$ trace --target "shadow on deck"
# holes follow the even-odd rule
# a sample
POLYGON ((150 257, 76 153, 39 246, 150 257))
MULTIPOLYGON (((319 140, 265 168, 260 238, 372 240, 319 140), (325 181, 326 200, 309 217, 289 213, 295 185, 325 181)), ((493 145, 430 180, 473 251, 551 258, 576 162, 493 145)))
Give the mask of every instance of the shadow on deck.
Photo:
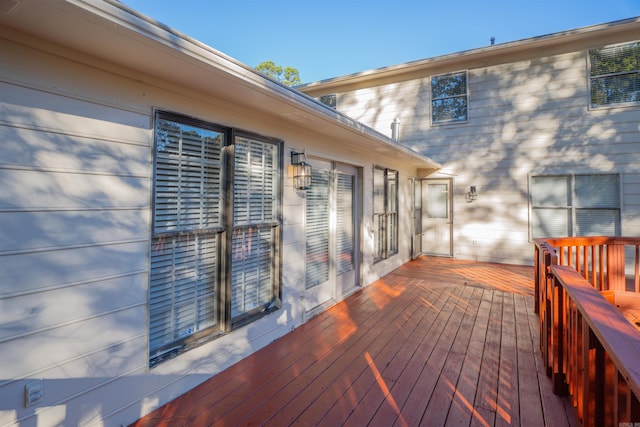
POLYGON ((362 426, 423 425, 434 426, 455 425, 564 426, 577 425, 570 402, 552 394, 550 380, 544 373, 539 347, 538 321, 533 309, 533 268, 429 257, 421 257, 406 264, 309 321, 295 330, 138 421, 136 426, 217 425, 345 425, 362 426))

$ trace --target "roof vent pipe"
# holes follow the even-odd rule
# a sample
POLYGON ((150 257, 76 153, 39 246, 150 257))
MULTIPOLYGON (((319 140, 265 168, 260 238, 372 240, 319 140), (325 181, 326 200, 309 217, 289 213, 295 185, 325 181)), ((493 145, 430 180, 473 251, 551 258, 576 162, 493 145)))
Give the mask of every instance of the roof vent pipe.
POLYGON ((495 37, 491 37, 490 40, 490 42, 492 46, 495 45, 495 41, 496 39, 495 37))
POLYGON ((400 122, 398 118, 395 118, 391 125, 392 135, 392 139, 397 142, 399 138, 399 130, 400 122))

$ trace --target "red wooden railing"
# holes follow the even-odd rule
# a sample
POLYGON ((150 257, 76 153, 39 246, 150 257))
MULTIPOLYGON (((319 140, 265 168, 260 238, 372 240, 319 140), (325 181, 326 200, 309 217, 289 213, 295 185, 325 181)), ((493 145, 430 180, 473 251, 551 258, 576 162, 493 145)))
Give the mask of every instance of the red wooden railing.
POLYGON ((540 345, 547 374, 551 377, 554 394, 571 395, 579 420, 583 426, 618 426, 622 423, 640 422, 640 333, 622 313, 621 309, 640 310, 640 238, 581 237, 574 238, 535 239, 535 283, 536 301, 535 308, 540 320, 540 345))

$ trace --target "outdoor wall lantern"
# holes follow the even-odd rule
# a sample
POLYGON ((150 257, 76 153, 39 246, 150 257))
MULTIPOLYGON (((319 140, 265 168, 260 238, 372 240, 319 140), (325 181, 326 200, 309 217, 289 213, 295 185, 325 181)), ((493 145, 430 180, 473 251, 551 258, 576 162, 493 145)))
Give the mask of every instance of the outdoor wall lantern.
POLYGON ((477 196, 477 193, 476 186, 470 186, 469 191, 465 194, 465 198, 468 204, 476 200, 477 196))
POLYGON ((291 164, 293 167, 293 187, 297 190, 306 190, 311 188, 312 170, 311 165, 306 162, 306 156, 304 152, 295 152, 291 151, 291 164))

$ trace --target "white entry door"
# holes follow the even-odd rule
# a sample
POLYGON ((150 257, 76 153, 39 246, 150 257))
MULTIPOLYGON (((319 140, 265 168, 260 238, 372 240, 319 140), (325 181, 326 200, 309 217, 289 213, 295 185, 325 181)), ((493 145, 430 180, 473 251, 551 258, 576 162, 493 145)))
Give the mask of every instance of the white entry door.
POLYGON ((426 254, 445 256, 453 256, 452 237, 453 224, 452 215, 452 204, 451 189, 452 183, 451 179, 426 179, 422 181, 422 214, 421 218, 422 236, 422 252, 426 254))
POLYGON ((314 159, 309 159, 312 166, 312 184, 310 189, 306 190, 305 225, 305 309, 309 311, 329 301, 348 293, 358 285, 359 255, 358 245, 359 239, 357 222, 358 202, 358 179, 357 169, 350 166, 314 159))

